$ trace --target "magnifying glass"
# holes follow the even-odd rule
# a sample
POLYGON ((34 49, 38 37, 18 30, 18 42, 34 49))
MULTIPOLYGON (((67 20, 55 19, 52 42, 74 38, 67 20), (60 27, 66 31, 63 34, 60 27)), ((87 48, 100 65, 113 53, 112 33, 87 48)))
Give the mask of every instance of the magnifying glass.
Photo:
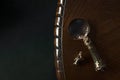
POLYGON ((81 40, 82 39, 84 43, 87 47, 89 50, 95 65, 95 70, 98 71, 104 71, 104 69, 106 66, 101 58, 97 52, 96 49, 92 43, 91 39, 88 37, 88 35, 90 31, 90 27, 88 23, 88 22, 83 19, 76 19, 72 21, 69 26, 68 29, 69 32, 72 37, 77 40, 81 40))

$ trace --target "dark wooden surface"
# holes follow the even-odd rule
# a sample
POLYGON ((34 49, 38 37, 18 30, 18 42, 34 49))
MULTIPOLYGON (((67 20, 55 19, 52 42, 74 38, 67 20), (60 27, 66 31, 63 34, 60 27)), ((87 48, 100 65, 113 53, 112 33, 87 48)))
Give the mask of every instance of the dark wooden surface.
POLYGON ((64 23, 63 40, 63 53, 66 78, 66 80, 120 80, 120 0, 67 0, 66 7, 64 23), (68 30, 69 23, 74 19, 76 19, 77 18, 82 18, 88 20, 91 26, 91 34, 90 32, 91 38, 97 49, 99 53, 105 61, 105 62, 107 65, 107 67, 105 71, 103 72, 96 72, 94 68, 94 65, 89 52, 85 45, 84 45, 82 41, 78 40, 73 40, 71 36, 69 35, 68 30), (84 63, 78 66, 74 66, 73 64, 73 60, 80 50, 84 51, 83 52, 83 56, 85 57, 86 63, 84 63))

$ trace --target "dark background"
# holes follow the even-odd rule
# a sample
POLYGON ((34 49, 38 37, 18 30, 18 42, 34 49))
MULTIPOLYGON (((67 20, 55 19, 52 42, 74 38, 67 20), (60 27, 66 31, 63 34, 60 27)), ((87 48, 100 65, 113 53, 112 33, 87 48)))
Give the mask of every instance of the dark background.
POLYGON ((57 0, 4 0, 0 1, 0 80, 56 80, 55 69, 54 65, 53 40, 53 31, 55 19, 55 13, 57 4, 57 0))

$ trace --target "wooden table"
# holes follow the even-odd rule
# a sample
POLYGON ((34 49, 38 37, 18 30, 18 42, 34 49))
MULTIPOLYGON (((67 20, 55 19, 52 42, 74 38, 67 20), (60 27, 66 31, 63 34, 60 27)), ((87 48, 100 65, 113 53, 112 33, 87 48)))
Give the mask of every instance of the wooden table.
POLYGON ((66 80, 119 80, 120 78, 120 0, 67 0, 66 4, 65 13, 64 23, 63 36, 63 58, 65 70, 66 80), (104 60, 107 65, 107 67, 105 71, 103 72, 96 72, 94 68, 94 64, 91 57, 89 52, 86 46, 84 45, 82 40, 73 40, 73 38, 69 35, 68 30, 69 23, 76 18, 82 18, 86 20, 90 23, 91 29, 91 33, 90 31, 91 38, 96 47, 97 50, 104 60), (75 66, 73 65, 74 59, 78 53, 78 52, 82 50, 83 51, 83 55, 86 61, 86 63, 84 63, 78 66, 75 66))

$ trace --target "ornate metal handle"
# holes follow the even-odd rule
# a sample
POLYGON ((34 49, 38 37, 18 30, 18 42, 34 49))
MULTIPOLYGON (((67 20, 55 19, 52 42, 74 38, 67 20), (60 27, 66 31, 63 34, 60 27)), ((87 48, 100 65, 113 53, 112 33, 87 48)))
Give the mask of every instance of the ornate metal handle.
POLYGON ((86 38, 83 38, 83 40, 85 44, 88 48, 93 59, 95 66, 95 70, 98 71, 103 71, 106 65, 104 63, 100 56, 100 54, 99 56, 96 50, 96 49, 92 43, 92 42, 88 37, 84 37, 86 38))

